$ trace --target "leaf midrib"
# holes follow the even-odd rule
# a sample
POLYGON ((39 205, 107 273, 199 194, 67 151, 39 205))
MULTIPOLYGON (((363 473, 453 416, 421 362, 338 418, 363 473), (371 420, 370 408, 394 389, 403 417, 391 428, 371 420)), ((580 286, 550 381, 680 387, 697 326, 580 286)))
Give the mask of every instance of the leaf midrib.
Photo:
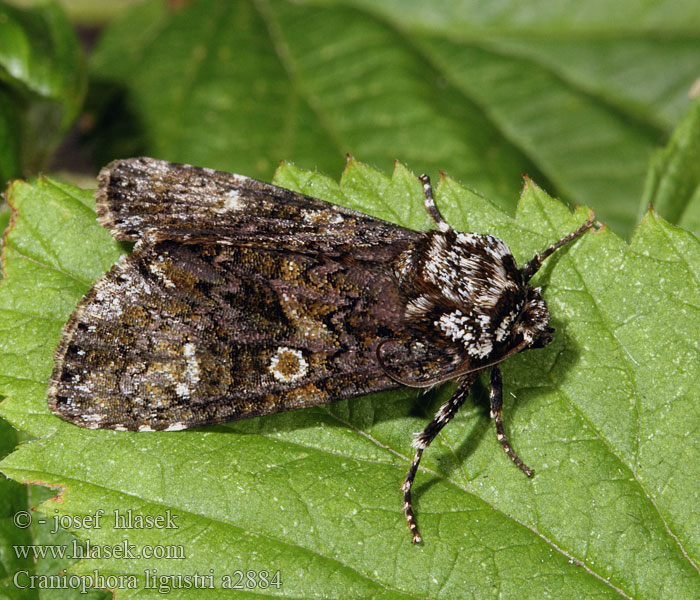
POLYGON ((316 114, 318 121, 327 133, 330 140, 341 156, 350 145, 343 141, 342 137, 333 125, 332 120, 317 101, 306 85, 297 68, 288 44, 277 21, 273 15, 273 11, 265 0, 249 0, 265 24, 267 32, 280 64, 285 71, 293 88, 297 91, 311 111, 316 114))

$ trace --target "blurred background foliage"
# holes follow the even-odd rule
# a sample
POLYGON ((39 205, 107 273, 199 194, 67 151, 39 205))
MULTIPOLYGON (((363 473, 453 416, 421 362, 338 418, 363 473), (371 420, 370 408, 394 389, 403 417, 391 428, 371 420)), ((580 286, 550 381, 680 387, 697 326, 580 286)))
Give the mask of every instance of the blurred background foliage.
POLYGON ((487 3, 464 0, 387 0, 380 3, 363 0, 262 0, 122 1, 0 2, 0 179, 34 175, 39 170, 85 175, 88 187, 99 166, 114 158, 141 154, 218 168, 269 180, 281 159, 337 177, 348 153, 387 172, 398 159, 415 172, 446 172, 512 213, 525 175, 568 203, 590 205, 617 232, 628 237, 649 200, 672 222, 692 226, 698 219, 692 193, 680 200, 659 200, 659 181, 645 181, 650 161, 688 111, 700 73, 700 15, 694 1, 575 2, 571 0, 487 3))

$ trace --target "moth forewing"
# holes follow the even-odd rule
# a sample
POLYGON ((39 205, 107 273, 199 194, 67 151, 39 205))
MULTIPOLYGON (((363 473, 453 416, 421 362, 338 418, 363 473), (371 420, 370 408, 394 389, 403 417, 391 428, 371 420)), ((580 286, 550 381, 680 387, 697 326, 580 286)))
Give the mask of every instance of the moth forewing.
POLYGON ((320 253, 337 256, 353 251, 357 255, 370 260, 385 247, 416 239, 419 233, 349 209, 247 177, 215 170, 142 157, 114 161, 103 168, 99 174, 96 207, 100 224, 110 229, 116 239, 151 242, 169 240, 184 243, 220 243, 291 252, 320 253))
POLYGON ((501 416, 502 385, 498 363, 515 352, 550 342, 549 313, 539 291, 527 283, 546 257, 590 228, 590 221, 518 269, 507 245, 495 236, 456 232, 444 221, 434 202, 429 179, 422 175, 426 209, 438 231, 418 232, 243 176, 145 158, 112 162, 100 172, 97 199, 98 220, 120 239, 137 240, 136 250, 95 283, 63 328, 49 390, 49 408, 56 414, 82 427, 141 431, 174 430, 253 417, 350 398, 406 384, 423 386, 458 378, 458 389, 413 442, 416 452, 403 485, 405 516, 415 542, 421 541, 411 502, 411 487, 424 450, 461 407, 478 372, 491 368, 491 412, 503 450, 527 475, 533 474, 508 443, 501 416))

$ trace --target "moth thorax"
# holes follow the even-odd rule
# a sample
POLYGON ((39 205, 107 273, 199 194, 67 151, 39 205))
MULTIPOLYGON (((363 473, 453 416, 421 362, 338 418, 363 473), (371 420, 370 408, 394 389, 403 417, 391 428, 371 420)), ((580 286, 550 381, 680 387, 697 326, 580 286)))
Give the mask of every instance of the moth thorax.
POLYGON ((492 353, 495 342, 493 332, 492 315, 477 311, 470 311, 465 308, 458 308, 442 313, 432 324, 447 338, 453 342, 461 344, 468 355, 473 358, 484 359, 492 353))

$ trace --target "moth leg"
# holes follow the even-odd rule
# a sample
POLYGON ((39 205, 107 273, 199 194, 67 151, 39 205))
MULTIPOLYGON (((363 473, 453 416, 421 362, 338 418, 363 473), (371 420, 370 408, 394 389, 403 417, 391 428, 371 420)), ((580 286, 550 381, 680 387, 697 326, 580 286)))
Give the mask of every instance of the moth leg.
POLYGON ((423 452, 447 423, 453 418, 467 397, 471 386, 476 377, 476 373, 469 373, 460 383, 458 388, 449 400, 441 406, 431 422, 426 426, 424 430, 415 437, 411 444, 416 450, 413 460, 401 488, 403 492, 403 506, 406 520, 412 535, 412 543, 420 543, 422 539, 419 533, 412 506, 411 495, 411 489, 423 452))
POLYGON ((512 448, 506 436, 503 425, 502 418, 502 379, 499 367, 495 366, 491 368, 490 389, 490 415, 495 421, 497 437, 508 457, 529 477, 534 476, 534 470, 525 465, 512 448))
POLYGON ((539 269, 545 259, 558 249, 577 238, 594 225, 594 221, 589 218, 583 225, 573 232, 565 236, 557 242, 546 249, 541 254, 536 252, 534 256, 521 270, 523 277, 526 282, 530 280, 539 269))
POLYGON ((425 196, 424 203, 425 209, 431 218, 437 225, 440 231, 444 233, 450 231, 452 228, 444 219, 440 213, 434 201, 433 197, 431 184, 429 176, 425 174, 418 177, 422 184, 425 196))

